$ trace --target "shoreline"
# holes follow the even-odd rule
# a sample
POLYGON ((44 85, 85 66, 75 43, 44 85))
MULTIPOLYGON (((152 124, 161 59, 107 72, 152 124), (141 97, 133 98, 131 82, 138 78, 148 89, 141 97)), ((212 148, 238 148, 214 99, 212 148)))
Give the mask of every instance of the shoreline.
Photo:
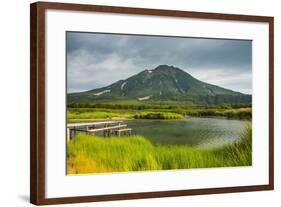
POLYGON ((232 120, 249 121, 250 121, 251 123, 252 119, 246 119, 232 118, 225 116, 193 116, 187 115, 180 119, 138 119, 132 118, 116 117, 100 119, 71 119, 67 120, 67 124, 70 123, 81 123, 86 122, 84 123, 90 122, 94 122, 107 120, 120 121, 129 121, 144 120, 148 120, 152 121, 154 120, 156 121, 163 120, 161 121, 165 120, 174 121, 178 120, 178 121, 191 118, 195 118, 218 119, 232 120))

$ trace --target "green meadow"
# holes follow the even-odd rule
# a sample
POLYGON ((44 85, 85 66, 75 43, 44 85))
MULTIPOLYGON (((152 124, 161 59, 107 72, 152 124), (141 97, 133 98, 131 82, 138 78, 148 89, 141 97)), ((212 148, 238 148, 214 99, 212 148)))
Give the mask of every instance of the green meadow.
POLYGON ((81 133, 75 137, 75 139, 69 142, 67 146, 67 174, 98 173, 111 172, 126 172, 133 171, 156 170, 186 169, 195 168, 225 167, 232 166, 250 166, 252 163, 252 130, 250 124, 245 124, 244 129, 241 131, 239 140, 219 147, 204 148, 196 147, 191 147, 187 145, 169 145, 153 144, 146 138, 142 136, 136 135, 120 137, 116 137, 102 138, 81 133))
POLYGON ((209 117, 214 116, 232 118, 236 119, 240 119, 251 120, 252 116, 252 110, 251 106, 242 106, 238 107, 232 106, 223 106, 201 107, 195 107, 189 106, 189 107, 170 105, 139 105, 138 107, 131 105, 112 105, 86 105, 90 108, 79 108, 73 107, 68 107, 67 116, 68 122, 77 122, 84 121, 88 119, 179 119, 187 116, 200 117, 209 117))

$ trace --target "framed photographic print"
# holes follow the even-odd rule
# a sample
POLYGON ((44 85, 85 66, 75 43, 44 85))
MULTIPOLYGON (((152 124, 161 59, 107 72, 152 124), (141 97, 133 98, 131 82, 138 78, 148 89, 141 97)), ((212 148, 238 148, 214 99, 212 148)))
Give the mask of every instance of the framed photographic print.
POLYGON ((30 188, 31 202, 38 205, 162 197, 267 190, 274 189, 273 147, 273 17, 179 11, 42 2, 31 3, 31 57, 31 103, 30 188))

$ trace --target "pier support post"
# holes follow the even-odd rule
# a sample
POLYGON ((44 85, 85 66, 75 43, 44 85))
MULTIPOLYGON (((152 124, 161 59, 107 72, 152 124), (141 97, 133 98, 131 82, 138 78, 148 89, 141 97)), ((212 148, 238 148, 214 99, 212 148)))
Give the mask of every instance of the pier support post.
POLYGON ((71 138, 70 136, 71 136, 70 132, 70 128, 67 128, 67 132, 66 130, 67 136, 67 142, 69 142, 71 138))

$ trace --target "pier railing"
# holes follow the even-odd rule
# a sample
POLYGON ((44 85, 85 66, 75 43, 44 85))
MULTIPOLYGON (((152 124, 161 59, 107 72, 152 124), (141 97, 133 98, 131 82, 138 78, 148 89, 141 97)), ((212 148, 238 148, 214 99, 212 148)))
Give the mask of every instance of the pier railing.
POLYGON ((101 121, 101 122, 81 123, 73 123, 67 124, 67 139, 68 141, 73 139, 77 134, 77 133, 84 132, 88 134, 95 135, 99 132, 102 132, 104 137, 108 137, 114 135, 118 136, 125 135, 131 135, 131 133, 132 129, 127 127, 128 126, 122 122, 124 121, 101 121))

